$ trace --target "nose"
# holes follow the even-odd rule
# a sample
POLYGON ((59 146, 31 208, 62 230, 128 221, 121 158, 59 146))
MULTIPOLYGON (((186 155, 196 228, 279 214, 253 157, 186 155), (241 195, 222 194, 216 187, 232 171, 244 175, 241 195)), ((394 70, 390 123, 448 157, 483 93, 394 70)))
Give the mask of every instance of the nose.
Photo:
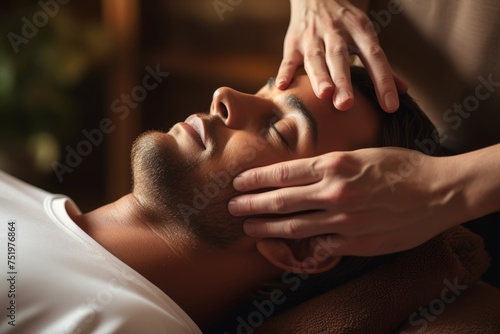
POLYGON ((232 96, 235 91, 230 88, 226 87, 221 87, 214 91, 211 109, 211 113, 219 116, 223 121, 226 125, 230 121, 229 117, 233 118, 233 105, 232 96), (229 109, 231 109, 231 114, 229 113, 229 109))
POLYGON ((235 129, 241 129, 249 126, 253 123, 259 122, 259 114, 262 115, 265 110, 270 108, 270 102, 260 97, 253 95, 242 93, 228 87, 219 87, 214 93, 210 113, 220 117, 227 127, 235 129))

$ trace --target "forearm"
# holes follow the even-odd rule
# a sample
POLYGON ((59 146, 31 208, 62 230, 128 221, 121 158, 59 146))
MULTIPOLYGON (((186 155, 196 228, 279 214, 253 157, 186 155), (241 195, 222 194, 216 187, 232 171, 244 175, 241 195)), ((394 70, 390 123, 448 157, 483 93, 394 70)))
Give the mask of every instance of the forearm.
POLYGON ((466 209, 470 211, 469 219, 475 219, 490 213, 500 211, 500 144, 499 144, 482 149, 453 157, 455 161, 454 165, 460 177, 456 180, 463 185, 464 197, 466 204, 466 209))

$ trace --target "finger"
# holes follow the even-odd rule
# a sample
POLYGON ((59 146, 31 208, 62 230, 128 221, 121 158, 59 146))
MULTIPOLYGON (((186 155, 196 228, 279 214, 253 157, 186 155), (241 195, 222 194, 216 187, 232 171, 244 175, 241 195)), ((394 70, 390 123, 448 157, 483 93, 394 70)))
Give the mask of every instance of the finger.
POLYGON ((328 66, 330 75, 333 81, 334 86, 333 103, 337 110, 347 110, 351 108, 354 102, 353 88, 352 88, 350 72, 350 61, 348 49, 343 37, 337 34, 335 34, 325 38, 326 58, 326 62, 328 66))
POLYGON ((325 212, 317 212, 299 215, 295 215, 290 217, 247 219, 243 225, 244 232, 248 235, 253 237, 272 238, 277 238, 300 239, 318 235, 335 233, 335 222, 330 219, 325 212))
POLYGON ((316 158, 308 158, 304 159, 300 159, 287 161, 248 170, 238 175, 233 181, 233 187, 239 191, 249 191, 264 188, 274 188, 287 187, 308 184, 319 181, 322 177, 322 173, 317 170, 316 158))
POLYGON ((363 52, 360 57, 365 65, 374 85, 378 101, 383 110, 390 113, 396 111, 399 107, 399 99, 397 90, 390 66, 384 53, 380 46, 374 45, 367 47, 368 51, 363 52))
POLYGON ((276 87, 281 90, 283 90, 287 88, 291 82, 295 72, 299 66, 303 63, 303 58, 301 54, 297 51, 290 52, 286 51, 284 57, 280 65, 276 79, 276 87))
POLYGON ((395 112, 399 107, 399 98, 394 78, 390 66, 384 53, 380 46, 376 45, 370 45, 360 56, 360 57, 365 65, 374 85, 378 101, 383 110, 387 112, 395 112))
MULTIPOLYGON (((399 107, 399 100, 392 69, 383 50, 380 45, 376 36, 373 32, 369 32, 367 28, 357 26, 353 24, 354 28, 350 30, 353 40, 355 40, 359 51, 358 55, 366 68, 371 78, 374 85, 378 101, 383 110, 387 112, 395 112, 399 107)), ((371 24, 369 22, 364 26, 371 24)))
POLYGON ((311 84, 316 96, 321 99, 329 98, 333 92, 333 84, 331 80, 325 60, 325 51, 323 43, 317 40, 315 40, 306 47, 306 51, 304 57, 304 67, 306 72, 311 80, 311 84))
POLYGON ((323 209, 324 203, 319 197, 320 189, 313 184, 308 186, 283 188, 277 189, 262 193, 254 194, 247 194, 238 196, 230 200, 228 204, 228 209, 231 214, 235 216, 246 216, 262 214, 282 214, 323 209))

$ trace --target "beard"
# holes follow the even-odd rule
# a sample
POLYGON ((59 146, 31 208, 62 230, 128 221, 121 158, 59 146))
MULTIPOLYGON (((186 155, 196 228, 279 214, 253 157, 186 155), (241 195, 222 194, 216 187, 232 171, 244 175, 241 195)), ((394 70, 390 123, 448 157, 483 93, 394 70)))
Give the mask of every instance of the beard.
MULTIPOLYGON (((227 205, 230 199, 238 194, 232 186, 232 180, 238 171, 231 169, 210 170, 210 165, 202 155, 194 156, 188 156, 180 151, 176 141, 166 139, 164 134, 156 132, 146 132, 138 137, 134 143, 132 151, 133 192, 147 211, 148 216, 155 227, 180 229, 189 234, 214 246, 222 247, 232 243, 244 235, 242 227, 243 219, 232 216, 227 209, 227 205)), ((215 155, 211 153, 208 159, 213 160, 215 155)))

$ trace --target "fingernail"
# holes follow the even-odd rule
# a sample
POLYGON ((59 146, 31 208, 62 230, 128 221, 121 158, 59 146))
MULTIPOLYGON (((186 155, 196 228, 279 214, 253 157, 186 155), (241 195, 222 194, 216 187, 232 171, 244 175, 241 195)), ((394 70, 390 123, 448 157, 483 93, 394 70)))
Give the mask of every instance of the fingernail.
POLYGON ((234 200, 230 200, 228 204, 228 208, 229 212, 233 215, 238 215, 239 211, 239 206, 237 201, 233 199, 234 200))
POLYGON ((240 191, 244 191, 245 190, 245 186, 244 177, 241 175, 239 175, 235 177, 233 181, 233 186, 236 190, 240 191))
POLYGON ((255 227, 253 223, 246 223, 246 221, 243 225, 243 229, 246 234, 251 236, 255 234, 255 227))
POLYGON ((348 91, 344 89, 340 89, 336 97, 336 104, 341 104, 347 101, 350 97, 350 95, 348 91))
POLYGON ((394 93, 390 92, 386 94, 384 98, 384 102, 386 106, 386 108, 390 111, 395 111, 398 107, 398 101, 394 93))

